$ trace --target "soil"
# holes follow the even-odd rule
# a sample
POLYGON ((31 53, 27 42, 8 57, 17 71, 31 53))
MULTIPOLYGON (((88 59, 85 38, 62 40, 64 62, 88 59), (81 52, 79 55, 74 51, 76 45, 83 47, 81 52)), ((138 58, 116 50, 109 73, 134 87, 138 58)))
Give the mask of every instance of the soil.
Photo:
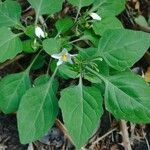
MULTIPOLYGON (((17 129, 16 114, 5 115, 2 113, 0 113, 0 150, 73 150, 75 149, 73 145, 68 138, 64 135, 61 127, 56 123, 48 132, 44 137, 39 140, 34 142, 27 145, 22 145, 19 141, 19 137, 17 129)), ((98 150, 124 150, 122 135, 120 125, 120 121, 115 120, 106 110, 102 117, 98 130, 88 142, 83 150, 91 150, 89 149, 98 150)), ((142 14, 147 19, 150 14, 150 0, 127 0, 127 6, 127 10, 122 13, 117 17, 122 21, 125 28, 136 30, 140 30, 150 32, 149 29, 146 29, 136 24, 131 18, 135 15, 142 14)), ((130 142, 133 150, 150 150, 150 124, 142 125, 137 125, 127 122, 128 131, 130 138, 130 142)), ((16 60, 6 64, 7 65, 0 64, 0 76, 2 77, 10 73, 19 72, 25 68, 25 62, 29 61, 32 56, 26 57, 28 56, 21 56, 16 60)), ((133 66, 133 71, 141 75, 146 74, 147 70, 150 65, 150 54, 148 51, 141 60, 133 66)), ((27 11, 28 5, 27 0, 18 0, 22 6, 24 11, 22 15, 22 21, 30 15, 34 17, 34 10, 27 11)), ((30 77, 34 78, 43 71, 39 70, 32 73, 30 77)))

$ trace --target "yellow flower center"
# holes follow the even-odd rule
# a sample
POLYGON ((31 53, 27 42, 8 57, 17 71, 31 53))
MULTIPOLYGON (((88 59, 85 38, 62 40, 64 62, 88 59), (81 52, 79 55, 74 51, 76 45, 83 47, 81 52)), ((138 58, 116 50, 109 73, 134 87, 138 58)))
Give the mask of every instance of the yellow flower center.
POLYGON ((68 55, 67 54, 63 54, 61 59, 63 60, 61 61, 67 62, 68 58, 68 55))

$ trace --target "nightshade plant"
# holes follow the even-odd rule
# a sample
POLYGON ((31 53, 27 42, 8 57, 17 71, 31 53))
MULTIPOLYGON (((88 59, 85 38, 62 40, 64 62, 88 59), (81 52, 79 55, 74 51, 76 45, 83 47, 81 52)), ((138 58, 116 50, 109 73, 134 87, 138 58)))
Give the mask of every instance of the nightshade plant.
POLYGON ((107 110, 118 119, 123 119, 138 123, 150 123, 150 90, 149 85, 145 82, 143 78, 133 73, 130 69, 144 54, 148 49, 150 45, 150 35, 147 33, 125 29, 116 16, 124 10, 125 6, 125 0, 70 0, 66 1, 62 0, 27 0, 35 12, 35 20, 33 24, 24 23, 21 19, 21 7, 17 1, 10 0, 6 0, 0 3, 0 62, 2 63, 13 58, 20 53, 35 53, 35 57, 30 65, 23 72, 8 75, 1 79, 0 84, 0 110, 6 114, 16 112, 17 116, 19 135, 21 143, 25 144, 40 139, 54 124, 58 114, 59 108, 61 108, 64 124, 71 138, 77 149, 80 149, 92 135, 97 128, 103 113, 103 103, 107 110), (38 77, 32 82, 29 76, 35 63, 41 64, 48 55, 50 60, 47 73, 38 77), (65 17, 61 13, 66 4, 75 8, 76 12, 73 14, 66 13, 65 17), (69 79, 74 80, 76 84, 68 86, 63 89, 58 88, 59 84, 62 80, 69 82, 69 79), (53 20, 54 26, 48 26, 46 20, 53 20), (43 17, 44 23, 39 19, 43 17), (43 56, 40 61, 36 61, 43 56), (49 76, 49 69, 51 72, 49 76))

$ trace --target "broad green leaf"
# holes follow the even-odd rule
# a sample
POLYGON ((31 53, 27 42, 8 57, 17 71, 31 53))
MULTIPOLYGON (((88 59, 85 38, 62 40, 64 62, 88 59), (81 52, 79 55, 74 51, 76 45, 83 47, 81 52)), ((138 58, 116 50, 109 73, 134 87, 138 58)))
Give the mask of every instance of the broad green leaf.
POLYGON ((58 113, 58 101, 55 94, 56 94, 56 89, 53 89, 55 82, 52 77, 46 84, 42 84, 33 88, 30 88, 25 94, 22 98, 17 115, 18 125, 19 132, 21 143, 25 144, 36 140, 40 138, 51 128, 54 123, 58 113))
POLYGON ((37 18, 41 15, 47 14, 51 15, 55 13, 60 11, 62 9, 62 5, 64 0, 28 0, 28 1, 35 10, 36 12, 36 18, 37 18))
POLYGON ((127 1, 123 0, 95 0, 93 7, 91 10, 92 11, 97 11, 98 14, 103 18, 110 16, 115 16, 119 14, 123 11, 125 7, 125 2, 127 1))
POLYGON ((123 119, 133 122, 138 123, 149 123, 150 121, 150 88, 143 78, 132 73, 128 72, 124 72, 117 75, 115 75, 109 78, 108 79, 106 83, 105 96, 105 100, 107 110, 111 112, 116 118, 123 119))
POLYGON ((89 138, 94 132, 98 126, 100 119, 101 116, 103 112, 102 107, 102 99, 100 91, 97 88, 93 87, 87 87, 83 86, 81 82, 79 82, 81 83, 77 86, 70 87, 65 89, 61 92, 61 96, 60 101, 59 103, 62 111, 65 127, 67 128, 68 132, 77 148, 78 149, 80 149, 86 142, 89 138))
POLYGON ((12 74, 5 77, 0 81, 0 108, 3 112, 7 114, 9 113, 16 112, 18 109, 20 101, 25 92, 29 89, 31 85, 30 86, 30 81, 29 76, 27 72, 21 72, 23 73, 12 74))
POLYGON ((7 59, 11 59, 12 58, 22 51, 22 45, 21 40, 16 36, 19 36, 13 33, 7 28, 3 27, 4 28, 0 28, 0 35, 3 35, 1 36, 0 37, 0 63, 1 63, 7 60, 7 59))
POLYGON ((59 33, 63 33, 69 30, 73 25, 74 24, 72 19, 68 17, 64 17, 66 18, 59 19, 56 23, 55 25, 58 32, 59 33))
POLYGON ((94 2, 94 0, 68 0, 68 2, 75 6, 77 6, 79 9, 83 7, 88 6, 94 2))
MULTIPOLYGON (((50 77, 49 75, 45 74, 40 76, 34 80, 34 85, 37 86, 45 84, 49 81, 50 77)), ((59 83, 57 82, 59 81, 55 80, 53 86, 52 84, 53 88, 53 90, 56 94, 58 87, 59 83)))
POLYGON ((5 2, 0 3, 0 27, 13 26, 20 24, 21 10, 21 8, 18 2, 10 0, 6 0, 5 2))
POLYGON ((98 35, 103 35, 103 33, 109 29, 119 29, 123 28, 123 27, 120 21, 115 17, 107 17, 101 20, 102 21, 97 21, 93 23, 93 28, 94 32, 98 35))
POLYGON ((55 54, 60 52, 61 45, 60 41, 54 38, 50 38, 43 41, 43 49, 50 55, 55 54))
POLYGON ((129 68, 141 58, 148 49, 150 45, 150 35, 146 33, 138 31, 134 31, 122 29, 118 29, 116 30, 109 30, 105 32, 100 40, 98 49, 99 53, 99 54, 108 64, 108 65, 117 70, 125 70, 125 69, 129 68))

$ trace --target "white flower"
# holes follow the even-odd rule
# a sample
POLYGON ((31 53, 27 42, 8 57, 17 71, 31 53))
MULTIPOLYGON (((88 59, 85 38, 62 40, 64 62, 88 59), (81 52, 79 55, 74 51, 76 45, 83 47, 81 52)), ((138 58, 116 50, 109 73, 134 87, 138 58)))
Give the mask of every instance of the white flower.
POLYGON ((61 53, 57 54, 54 54, 50 56, 53 58, 58 59, 57 66, 58 66, 66 62, 68 62, 72 64, 73 64, 72 57, 76 56, 74 55, 72 55, 68 53, 67 49, 64 48, 61 53))
POLYGON ((101 21, 102 18, 96 13, 90 13, 90 16, 95 20, 101 21))
POLYGON ((41 38, 45 38, 45 34, 43 30, 38 26, 36 26, 35 29, 35 33, 37 37, 41 38))

